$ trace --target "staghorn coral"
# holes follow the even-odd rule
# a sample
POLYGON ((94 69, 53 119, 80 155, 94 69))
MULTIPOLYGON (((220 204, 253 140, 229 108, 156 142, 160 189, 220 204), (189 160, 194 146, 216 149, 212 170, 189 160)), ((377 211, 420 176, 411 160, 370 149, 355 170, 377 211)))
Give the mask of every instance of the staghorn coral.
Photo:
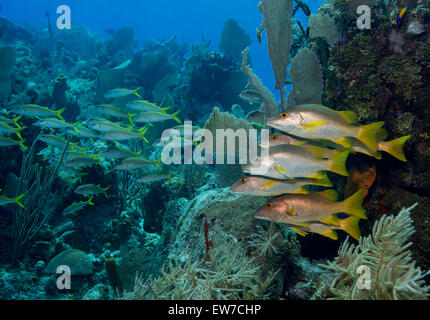
POLYGON ((334 271, 336 274, 330 285, 330 290, 336 299, 381 300, 422 299, 428 299, 430 287, 426 285, 423 279, 429 272, 425 273, 420 268, 416 267, 409 248, 413 244, 407 240, 415 232, 409 212, 418 204, 415 204, 407 209, 403 208, 397 216, 383 216, 373 227, 372 235, 362 238, 357 246, 344 242, 339 251, 339 256, 333 261, 323 267, 334 271), (361 274, 356 271, 359 266, 366 266, 370 268, 370 290, 358 288, 357 283, 361 274))

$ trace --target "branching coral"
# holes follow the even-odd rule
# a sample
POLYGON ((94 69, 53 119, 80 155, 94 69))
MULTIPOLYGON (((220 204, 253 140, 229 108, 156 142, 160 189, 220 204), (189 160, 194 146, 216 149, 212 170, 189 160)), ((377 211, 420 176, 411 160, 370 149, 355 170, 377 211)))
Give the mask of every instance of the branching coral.
POLYGON ((417 204, 407 209, 403 208, 397 216, 384 216, 374 224, 372 235, 362 238, 357 246, 346 241, 339 250, 339 255, 335 260, 324 267, 337 273, 330 286, 331 291, 336 299, 382 300, 428 299, 430 287, 425 284, 424 277, 429 274, 416 267, 411 255, 409 247, 413 244, 407 240, 415 232, 410 215, 410 212, 417 204), (360 289, 360 277, 362 273, 358 272, 360 266, 367 266, 370 271, 370 289, 360 289))

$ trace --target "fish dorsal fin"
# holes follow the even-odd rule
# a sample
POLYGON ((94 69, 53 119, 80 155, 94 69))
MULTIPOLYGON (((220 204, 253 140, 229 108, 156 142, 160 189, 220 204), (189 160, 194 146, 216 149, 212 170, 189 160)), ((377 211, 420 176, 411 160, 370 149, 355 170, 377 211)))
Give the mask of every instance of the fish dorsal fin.
POLYGON ((329 238, 333 240, 338 240, 338 233, 337 235, 336 231, 332 230, 328 230, 323 232, 317 232, 321 235, 329 238))
POLYGON ((299 229, 294 227, 290 227, 290 229, 294 231, 296 233, 304 237, 308 234, 306 231, 302 230, 299 229))
POLYGON ((306 149, 313 153, 316 157, 322 159, 326 157, 324 157, 325 151, 325 149, 321 147, 317 146, 310 145, 312 146, 306 146, 306 149))
POLYGON ((338 196, 336 191, 334 189, 330 189, 317 193, 327 199, 334 201, 337 201, 338 196))
POLYGON ((321 220, 322 223, 330 225, 339 226, 340 224, 340 222, 336 214, 330 216, 325 219, 321 220))
POLYGON ((260 186, 263 190, 267 190, 271 188, 278 183, 276 182, 278 181, 273 180, 269 180, 267 181, 260 185, 260 186))
POLYGON ((338 111, 338 114, 349 124, 353 124, 357 122, 358 120, 356 113, 352 111, 338 111))

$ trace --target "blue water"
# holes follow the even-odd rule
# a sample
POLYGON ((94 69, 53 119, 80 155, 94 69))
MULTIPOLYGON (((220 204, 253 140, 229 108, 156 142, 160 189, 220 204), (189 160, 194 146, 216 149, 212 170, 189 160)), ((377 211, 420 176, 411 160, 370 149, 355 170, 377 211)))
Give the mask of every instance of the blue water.
MULTIPOLYGON (((267 52, 265 33, 261 45, 256 38, 256 28, 260 25, 262 17, 257 8, 259 0, 158 0, 154 1, 144 0, 125 0, 121 1, 85 0, 62 1, 48 0, 10 0, 1 2, 2 10, 0 14, 14 22, 20 24, 27 21, 41 25, 47 25, 45 11, 48 10, 51 14, 51 21, 55 26, 55 20, 60 15, 56 14, 57 7, 64 4, 71 8, 72 24, 78 24, 86 26, 91 32, 99 32, 103 35, 107 36, 105 29, 118 29, 125 26, 132 27, 135 32, 135 37, 140 43, 147 38, 168 39, 175 33, 178 41, 190 44, 201 41, 202 37, 206 40, 212 40, 212 50, 218 50, 218 42, 224 22, 228 18, 232 18, 238 21, 241 27, 245 29, 251 37, 253 42, 250 48, 253 59, 253 68, 270 90, 274 88, 274 78, 267 52)), ((306 1, 312 12, 316 11, 321 4, 321 0, 306 1)), ((306 25, 306 18, 300 9, 294 17, 300 20, 306 25)))

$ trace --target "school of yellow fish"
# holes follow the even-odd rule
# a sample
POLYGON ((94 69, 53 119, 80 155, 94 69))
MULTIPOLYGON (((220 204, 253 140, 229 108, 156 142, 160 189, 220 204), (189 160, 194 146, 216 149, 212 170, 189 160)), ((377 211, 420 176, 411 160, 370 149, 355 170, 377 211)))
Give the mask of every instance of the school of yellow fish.
POLYGON ((356 113, 348 111, 336 111, 324 106, 314 104, 290 106, 287 111, 267 120, 266 125, 281 132, 272 134, 267 142, 260 142, 260 148, 269 148, 267 157, 257 157, 243 167, 243 172, 254 174, 242 178, 230 188, 233 193, 262 196, 276 196, 256 212, 256 218, 284 224, 300 235, 305 236, 309 233, 316 233, 335 240, 339 239, 336 230, 343 230, 356 240, 360 238, 359 220, 368 218, 362 206, 364 190, 360 190, 343 201, 337 201, 337 192, 333 189, 317 192, 310 192, 308 186, 333 187, 325 172, 329 171, 344 176, 349 176, 345 164, 348 154, 358 152, 381 159, 381 151, 387 152, 401 161, 407 161, 403 152, 403 145, 410 136, 403 137, 389 141, 384 141, 387 135, 382 127, 384 123, 378 122, 366 125, 358 125, 356 113), (338 213, 348 214, 347 218, 339 218, 338 213))
MULTIPOLYGON (((65 153, 60 169, 78 177, 80 181, 86 173, 81 171, 82 169, 99 164, 102 157, 120 162, 113 169, 118 170, 133 170, 151 166, 161 168, 159 159, 153 161, 140 157, 141 151, 134 152, 119 142, 139 139, 149 143, 145 136, 148 129, 153 123, 171 120, 181 123, 181 121, 177 116, 180 111, 170 114, 166 112, 171 107, 161 107, 145 100, 133 100, 127 104, 125 108, 120 109, 113 104, 97 105, 101 117, 88 119, 79 123, 67 123, 61 115, 66 109, 52 110, 47 107, 32 104, 17 106, 9 112, 18 116, 14 118, 0 116, 0 147, 19 145, 23 150, 27 150, 20 132, 26 128, 19 124, 20 118, 25 117, 36 118, 34 125, 41 127, 43 132, 37 138, 48 145, 63 151, 68 141, 58 133, 62 132, 63 136, 73 136, 79 139, 98 139, 111 142, 108 149, 98 154, 90 154, 87 147, 80 146, 79 142, 71 143, 65 153), (15 135, 17 139, 11 138, 10 135, 15 135), (138 125, 144 125, 141 129, 138 125)), ((74 202, 64 210, 63 214, 74 214, 88 205, 95 205, 92 201, 94 196, 102 194, 108 197, 107 191, 109 187, 92 184, 84 184, 75 189, 75 193, 85 196, 89 200, 82 202, 74 202)), ((115 99, 130 96, 142 97, 138 92, 140 88, 133 90, 118 88, 106 92, 105 99, 115 99)), ((135 180, 139 183, 145 183, 172 178, 170 173, 166 175, 155 172, 135 180)), ((0 206, 15 204, 24 207, 20 200, 24 194, 12 199, 1 194, 0 199, 0 206)))

